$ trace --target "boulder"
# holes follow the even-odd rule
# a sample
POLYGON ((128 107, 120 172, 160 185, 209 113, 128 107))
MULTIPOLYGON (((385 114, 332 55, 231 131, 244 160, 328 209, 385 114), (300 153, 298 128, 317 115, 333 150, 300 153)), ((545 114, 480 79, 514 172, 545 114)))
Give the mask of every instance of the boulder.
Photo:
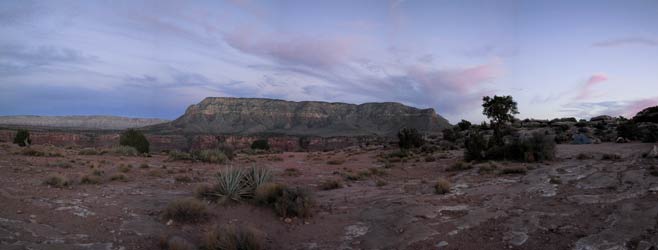
POLYGON ((647 155, 647 157, 652 158, 658 158, 658 146, 656 145, 654 145, 652 149, 647 155))
POLYGON ((616 137, 618 138, 614 141, 617 143, 628 143, 629 141, 629 140, 623 137, 616 137))

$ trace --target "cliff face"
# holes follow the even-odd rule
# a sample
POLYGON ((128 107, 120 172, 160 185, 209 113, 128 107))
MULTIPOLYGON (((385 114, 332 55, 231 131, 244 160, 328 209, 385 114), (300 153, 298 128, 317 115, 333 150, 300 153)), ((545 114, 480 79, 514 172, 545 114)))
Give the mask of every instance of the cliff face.
POLYGON ((80 129, 119 130, 129 128, 134 128, 157 124, 167 122, 166 120, 145 118, 134 118, 110 116, 0 116, 0 125, 26 126, 52 128, 80 129))
POLYGON ((172 122, 148 127, 148 131, 168 133, 217 134, 249 135, 262 134, 275 134, 305 136, 367 136, 371 135, 382 136, 392 136, 402 127, 415 128, 422 132, 435 133, 451 125, 432 109, 419 109, 392 102, 384 103, 367 103, 359 105, 340 103, 316 102, 307 101, 303 102, 296 102, 270 99, 252 98, 240 98, 208 97, 198 104, 190 106, 186 111, 184 115, 172 122))

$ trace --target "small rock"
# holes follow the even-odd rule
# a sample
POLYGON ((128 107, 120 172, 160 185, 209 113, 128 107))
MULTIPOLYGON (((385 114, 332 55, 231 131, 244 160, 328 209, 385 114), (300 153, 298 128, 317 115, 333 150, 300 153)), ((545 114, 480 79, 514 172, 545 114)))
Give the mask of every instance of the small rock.
POLYGON ((23 212, 21 210, 17 210, 16 214, 17 213, 18 214, 22 214, 23 212))
POLYGON ((444 247, 448 245, 448 242, 444 241, 442 241, 438 243, 437 242, 436 247, 444 247))
POLYGON ((285 217, 284 222, 288 224, 292 223, 292 219, 290 218, 286 218, 285 217))
POLYGON ((33 215, 33 214, 29 216, 31 219, 35 219, 36 217, 36 215, 33 215))
POLYGON ((166 225, 169 226, 171 226, 173 224, 173 220, 169 219, 171 220, 167 221, 166 225))

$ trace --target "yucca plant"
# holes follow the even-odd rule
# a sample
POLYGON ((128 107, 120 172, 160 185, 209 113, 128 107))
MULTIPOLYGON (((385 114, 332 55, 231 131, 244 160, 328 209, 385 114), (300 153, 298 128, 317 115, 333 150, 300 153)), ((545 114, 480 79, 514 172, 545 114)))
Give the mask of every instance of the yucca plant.
POLYGON ((245 172, 243 169, 229 167, 227 168, 221 169, 217 175, 217 184, 215 187, 215 192, 212 194, 219 198, 218 202, 222 203, 230 201, 239 201, 244 197, 248 196, 250 192, 250 188, 248 184, 245 180, 245 172))
POLYGON ((258 187, 264 184, 272 181, 272 172, 269 168, 252 166, 247 172, 245 176, 245 181, 249 191, 249 195, 252 197, 258 187))

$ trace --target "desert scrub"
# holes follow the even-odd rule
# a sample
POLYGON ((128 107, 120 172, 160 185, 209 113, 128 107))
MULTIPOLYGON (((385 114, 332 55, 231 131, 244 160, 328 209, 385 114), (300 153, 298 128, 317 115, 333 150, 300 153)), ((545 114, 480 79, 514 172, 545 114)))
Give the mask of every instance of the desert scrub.
POLYGON ((579 160, 584 160, 591 159, 595 158, 590 154, 584 153, 580 153, 575 157, 579 160))
POLYGON ((436 160, 436 158, 435 157, 430 155, 430 156, 425 157, 425 162, 435 162, 436 160))
POLYGON ((225 152, 219 149, 204 149, 206 150, 197 151, 194 155, 196 159, 202 162, 211 163, 222 164, 226 163, 229 159, 225 152))
POLYGON ((326 162, 328 163, 326 164, 331 165, 341 165, 346 161, 343 159, 332 159, 326 162))
POLYGON ((163 214, 165 219, 170 219, 177 222, 184 223, 188 223, 199 222, 209 217, 209 212, 208 212, 206 204, 196 199, 192 198, 185 198, 183 199, 175 200, 168 205, 163 214))
POLYGON ((268 161, 279 162, 284 161, 284 159, 280 156, 277 155, 273 156, 269 156, 267 157, 268 161))
POLYGON ((461 161, 458 161, 446 169, 446 171, 460 171, 467 170, 472 168, 472 165, 469 163, 461 161))
POLYGON ((286 168, 284 171, 284 175, 292 177, 296 177, 301 176, 302 173, 296 168, 286 168))
POLYGON ((189 183, 193 181, 189 176, 183 175, 179 175, 181 176, 177 176, 174 178, 175 182, 182 183, 189 183))
POLYGON ((269 146, 268 140, 264 139, 258 139, 260 140, 255 140, 251 145, 251 149, 254 150, 262 150, 266 151, 270 149, 270 144, 269 146))
POLYGON ((61 175, 55 174, 51 175, 49 175, 43 182, 44 185, 46 185, 59 188, 66 187, 71 185, 71 181, 69 180, 65 177, 61 175))
POLYGON ((606 153, 602 155, 601 159, 604 160, 612 160, 612 161, 616 160, 620 160, 621 158, 621 156, 617 154, 606 153))
POLYGON ((312 212, 311 210, 314 203, 309 192, 299 187, 293 188, 284 188, 280 197, 275 201, 274 205, 274 209, 277 214, 282 217, 301 217, 306 218, 311 216, 312 212))
POLYGON ((47 164, 51 167, 66 168, 71 168, 72 166, 73 165, 68 162, 62 161, 58 161, 47 164))
POLYGON ((173 150, 175 151, 170 151, 168 154, 168 161, 182 161, 187 160, 191 161, 195 159, 194 158, 190 153, 173 150))
POLYGON ((450 192, 450 183, 447 179, 443 178, 439 178, 436 183, 435 182, 434 189, 436 194, 445 194, 449 192, 450 192))
POLYGON ((132 165, 128 164, 129 165, 121 164, 120 164, 118 168, 118 171, 124 173, 130 172, 131 168, 132 170, 132 165))
POLYGON ((147 169, 151 167, 146 163, 141 163, 143 164, 140 164, 139 168, 143 169, 147 169))
POLYGON ((562 184, 562 182, 559 176, 551 176, 549 179, 549 183, 552 184, 562 184))
POLYGON ((261 250, 266 249, 263 233, 251 227, 240 225, 227 225, 222 227, 217 226, 212 230, 207 233, 202 248, 208 250, 261 250))
POLYGON ((271 206, 283 195, 283 190, 286 189, 286 185, 275 183, 270 182, 262 185, 258 188, 256 190, 254 197, 254 201, 258 204, 264 205, 271 206))
POLYGON ((195 250, 197 249, 193 244, 181 237, 177 236, 172 236, 174 237, 165 237, 161 238, 159 243, 160 249, 165 250, 195 250))
POLYGON ((92 185, 101 183, 101 181, 100 177, 92 174, 90 175, 84 175, 80 180, 80 184, 87 184, 92 185))
POLYGON ((114 174, 116 175, 112 175, 110 178, 111 181, 127 181, 127 179, 126 175, 122 174, 114 174))
POLYGON ((123 156, 138 156, 139 154, 138 150, 133 147, 127 146, 119 146, 112 148, 112 150, 111 150, 114 155, 123 156))
POLYGON ((330 190, 342 188, 343 186, 342 182, 339 180, 333 179, 329 179, 331 180, 326 180, 322 182, 318 185, 318 188, 321 190, 330 190))
POLYGON ((512 167, 507 167, 503 168, 500 170, 500 174, 523 174, 527 173, 527 168, 523 166, 510 166, 512 167))
POLYGON ((19 129, 16 134, 13 140, 13 143, 18 145, 21 147, 23 147, 31 145, 31 141, 29 131, 24 129, 19 129))
POLYGON ((402 128, 397 134, 399 147, 403 149, 407 149, 414 148, 422 146, 425 142, 422 136, 418 131, 417 129, 411 128, 402 128))
POLYGON ((102 153, 100 152, 94 148, 83 148, 77 153, 80 155, 99 155, 102 153))
POLYGON ((384 176, 388 174, 385 170, 379 168, 373 167, 372 167, 368 169, 369 174, 375 176, 384 176))
POLYGON ((478 172, 480 174, 486 174, 493 173, 498 167, 495 163, 491 162, 487 164, 485 164, 479 167, 478 172))

